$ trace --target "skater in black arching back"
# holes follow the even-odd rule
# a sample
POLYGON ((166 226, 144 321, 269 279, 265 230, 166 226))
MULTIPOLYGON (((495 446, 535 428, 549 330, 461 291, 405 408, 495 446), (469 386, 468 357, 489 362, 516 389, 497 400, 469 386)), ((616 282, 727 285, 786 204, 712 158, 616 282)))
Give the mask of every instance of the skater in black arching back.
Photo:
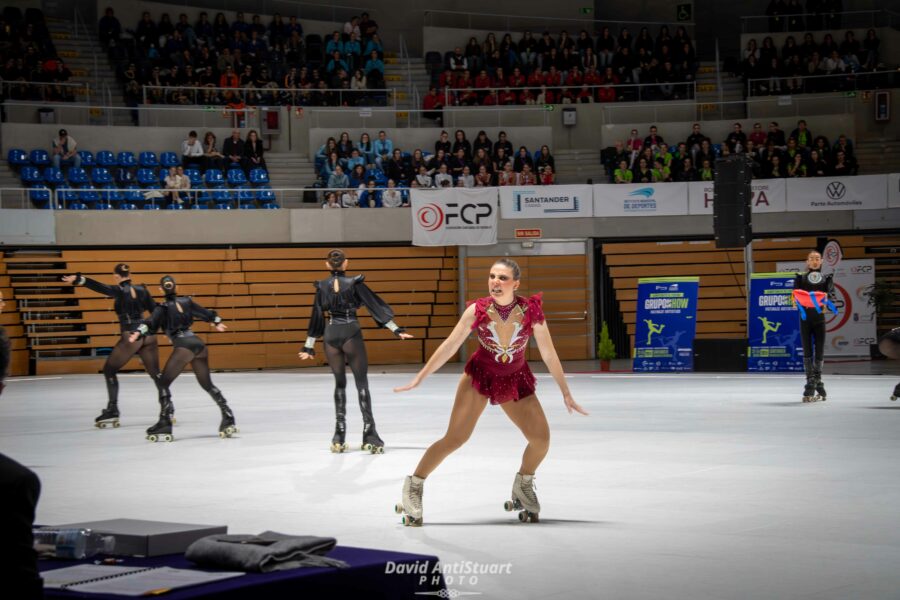
POLYGON ((95 425, 102 428, 108 425, 119 426, 119 412, 117 403, 119 387, 117 373, 136 353, 140 358, 146 371, 159 387, 158 379, 160 375, 157 340, 155 335, 150 335, 141 340, 131 342, 128 337, 142 322, 145 312, 152 312, 155 306, 152 296, 145 286, 132 284, 130 268, 127 264, 120 263, 115 266, 113 275, 116 285, 108 286, 80 274, 63 276, 62 280, 75 286, 84 286, 91 290, 114 299, 114 309, 118 316, 120 324, 121 337, 104 364, 103 370, 108 392, 108 405, 95 420, 95 425))
POLYGON ((806 381, 802 402, 826 401, 826 391, 821 378, 822 372, 826 330, 824 304, 833 307, 830 300, 834 293, 833 276, 821 274, 822 256, 818 251, 812 250, 808 255, 806 261, 807 271, 796 275, 794 283, 794 297, 801 315, 801 338, 803 350, 806 381))
POLYGON ((171 416, 172 408, 170 386, 189 362, 201 387, 208 392, 219 407, 222 415, 219 431, 220 437, 230 437, 236 430, 234 416, 220 390, 212 384, 208 362, 208 350, 204 342, 190 329, 194 320, 210 322, 220 333, 228 329, 214 310, 207 309, 194 302, 190 297, 178 297, 175 279, 168 275, 161 278, 160 287, 165 295, 165 301, 156 306, 148 322, 143 323, 131 335, 132 341, 156 332, 161 326, 175 347, 163 370, 160 380, 160 409, 159 422, 147 429, 147 439, 171 441, 172 425, 171 416))
POLYGON ((392 309, 363 283, 364 275, 349 277, 345 273, 349 262, 342 250, 333 250, 327 255, 326 266, 331 272, 331 277, 314 283, 317 289, 306 342, 298 356, 304 361, 316 355, 314 349, 316 338, 324 335, 323 339, 326 358, 337 381, 334 396, 336 419, 336 426, 331 447, 332 452, 345 452, 349 446, 345 443, 346 427, 346 364, 350 365, 358 392, 359 402, 364 424, 362 449, 375 453, 383 453, 384 443, 376 432, 367 378, 367 356, 364 342, 356 313, 359 307, 365 306, 378 325, 388 329, 401 339, 413 338, 394 322, 392 309))
MULTIPOLYGON (((879 350, 887 357, 896 360, 900 360, 900 328, 894 328, 883 336, 879 342, 879 350)), ((893 401, 900 399, 900 383, 898 383, 894 389, 890 399, 893 401)))

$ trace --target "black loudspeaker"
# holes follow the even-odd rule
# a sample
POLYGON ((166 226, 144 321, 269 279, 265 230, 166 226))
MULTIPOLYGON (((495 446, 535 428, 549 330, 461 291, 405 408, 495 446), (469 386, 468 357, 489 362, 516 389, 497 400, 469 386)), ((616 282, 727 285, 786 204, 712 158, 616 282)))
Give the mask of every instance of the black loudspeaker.
POLYGON ((695 339, 693 343, 694 372, 743 372, 747 370, 747 350, 748 342, 744 339, 695 339))
POLYGON ((714 231, 717 248, 727 248, 744 247, 752 241, 751 185, 752 171, 749 161, 739 154, 716 160, 716 167, 714 183, 714 231))

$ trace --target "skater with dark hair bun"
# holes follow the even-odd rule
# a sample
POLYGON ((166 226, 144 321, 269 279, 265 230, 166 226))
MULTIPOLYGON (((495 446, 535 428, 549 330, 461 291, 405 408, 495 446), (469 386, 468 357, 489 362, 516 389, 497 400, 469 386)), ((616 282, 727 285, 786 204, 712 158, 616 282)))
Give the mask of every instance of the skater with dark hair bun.
POLYGON ((146 371, 151 377, 158 389, 160 375, 157 340, 155 334, 136 341, 130 341, 130 335, 142 322, 145 312, 153 312, 155 305, 152 296, 144 285, 133 284, 131 280, 132 275, 129 266, 123 262, 114 267, 113 275, 116 285, 109 286, 79 274, 62 276, 62 281, 77 286, 83 286, 96 292, 114 299, 114 309, 119 317, 121 336, 104 364, 103 368, 108 394, 108 405, 95 420, 95 426, 102 428, 108 426, 119 427, 118 395, 119 389, 117 374, 135 354, 139 356, 146 371))
POLYGON ((519 520, 538 522, 540 506, 534 490, 534 474, 549 449, 549 426, 540 403, 535 394, 535 379, 525 359, 529 338, 534 337, 543 360, 560 389, 567 411, 588 414, 572 397, 545 321, 540 294, 526 298, 516 295, 520 282, 520 269, 516 262, 505 258, 496 261, 490 270, 488 285, 490 295, 471 302, 452 332, 408 385, 396 388, 396 392, 413 389, 454 355, 473 330, 481 345, 470 358, 460 381, 446 434, 428 448, 412 475, 405 478, 401 504, 394 506, 397 513, 405 513, 403 524, 417 526, 422 525, 422 497, 424 480, 443 460, 467 441, 487 403, 499 404, 510 419, 522 432, 528 442, 513 484, 512 499, 504 505, 506 510, 519 510, 519 520))
POLYGON ((390 306, 364 284, 364 275, 352 277, 345 275, 349 262, 342 250, 331 250, 326 259, 326 268, 332 273, 329 278, 314 282, 316 294, 306 342, 298 356, 304 361, 315 356, 315 342, 318 337, 323 337, 325 355, 336 381, 334 396, 336 425, 330 451, 338 453, 346 451, 349 446, 345 441, 346 433, 346 364, 350 366, 358 392, 359 404, 363 419, 363 434, 362 449, 374 453, 383 453, 384 443, 376 431, 367 379, 368 361, 364 342, 356 312, 361 306, 365 306, 378 325, 388 329, 401 339, 409 339, 413 337, 393 321, 394 313, 390 306))
POLYGON ((824 309, 828 308, 833 312, 837 312, 832 300, 834 292, 833 274, 823 275, 821 271, 822 256, 817 250, 809 251, 806 261, 808 271, 795 275, 793 297, 801 319, 800 327, 806 377, 806 383, 803 395, 803 402, 826 401, 827 395, 822 379, 822 371, 826 332, 824 309))
POLYGON ((170 275, 161 278, 160 287, 165 296, 165 301, 156 306, 149 320, 142 324, 131 335, 132 342, 156 332, 161 326, 174 347, 160 378, 160 409, 159 422, 147 429, 147 438, 154 442, 158 440, 172 441, 172 405, 170 387, 189 362, 200 385, 211 396, 220 409, 222 417, 219 428, 220 437, 230 437, 237 431, 234 416, 220 390, 212 384, 208 362, 208 350, 205 344, 190 328, 195 320, 208 321, 217 331, 224 332, 227 328, 215 311, 204 308, 188 297, 178 296, 176 282, 170 275))
MULTIPOLYGON (((884 335, 879 342, 879 350, 888 358, 896 360, 900 360, 900 327, 893 329, 884 335)), ((893 401, 900 399, 900 382, 895 387, 890 398, 893 401)))

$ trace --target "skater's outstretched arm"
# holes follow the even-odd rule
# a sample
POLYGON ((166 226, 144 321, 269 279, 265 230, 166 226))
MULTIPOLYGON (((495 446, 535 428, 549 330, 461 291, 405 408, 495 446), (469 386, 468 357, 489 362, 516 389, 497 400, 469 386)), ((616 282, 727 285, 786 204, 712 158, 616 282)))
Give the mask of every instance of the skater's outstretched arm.
POLYGON ((79 273, 75 275, 68 275, 61 277, 62 281, 69 283, 75 286, 83 286, 105 296, 112 297, 116 297, 120 294, 118 287, 108 286, 90 278, 84 277, 79 273))
POLYGON ((394 388, 395 392, 407 391, 416 387, 429 375, 445 364, 459 349, 468 336, 475 321, 475 314, 476 306, 473 302, 466 310, 459 321, 445 341, 440 345, 422 369, 416 375, 410 383, 404 386, 394 388))
POLYGON ((224 332, 227 328, 222 321, 222 320, 215 310, 205 308, 190 299, 192 316, 199 320, 205 321, 211 324, 218 332, 224 332))
POLYGON ((148 320, 143 323, 129 335, 129 341, 132 343, 143 337, 154 334, 159 328, 165 315, 166 309, 164 304, 157 304, 148 320))
POLYGON ((570 414, 574 411, 587 416, 588 412, 575 402, 568 387, 560 360, 553 344, 546 322, 533 324, 533 334, 543 361, 547 366, 551 374, 562 392, 565 405, 570 414))
POLYGON ((389 329, 394 334, 401 339, 410 339, 414 336, 405 332, 405 330, 393 321, 394 313, 391 307, 365 284, 363 282, 363 276, 360 275, 355 278, 354 290, 359 299, 366 307, 373 318, 379 326, 389 329))

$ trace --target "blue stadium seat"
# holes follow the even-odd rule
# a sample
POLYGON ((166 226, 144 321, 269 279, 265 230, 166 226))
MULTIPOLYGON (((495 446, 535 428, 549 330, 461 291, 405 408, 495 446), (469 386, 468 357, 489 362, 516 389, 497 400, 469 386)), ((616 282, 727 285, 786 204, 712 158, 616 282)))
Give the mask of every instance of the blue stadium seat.
POLYGON ((160 156, 160 164, 162 167, 169 168, 173 166, 179 166, 181 162, 178 156, 173 152, 163 152, 160 156))
POLYGON ((77 153, 81 159, 81 167, 86 168, 91 168, 95 166, 95 159, 93 154, 89 151, 82 150, 77 152, 77 153))
POLYGON ((78 192, 80 202, 89 206, 92 206, 100 201, 100 191, 91 185, 81 188, 78 192))
POLYGON ((720 143, 716 143, 711 145, 713 152, 714 156, 719 157, 722 155, 722 144, 720 143))
POLYGON ((42 167, 49 166, 51 161, 50 160, 49 154, 46 150, 40 149, 36 149, 31 151, 30 156, 30 162, 32 166, 38 167, 42 167))
POLYGON ((136 173, 136 179, 138 184, 142 186, 148 186, 158 184, 158 179, 154 170, 149 168, 139 168, 136 173))
POLYGON ((233 209, 230 194, 227 190, 217 189, 212 191, 212 199, 215 204, 215 209, 226 210, 233 209))
POLYGON ((108 168, 99 166, 93 169, 91 175, 92 182, 96 185, 102 187, 107 187, 113 184, 113 180, 112 175, 108 168))
POLYGON ((184 204, 172 203, 166 206, 167 211, 168 210, 182 210, 185 208, 184 204))
POLYGON ((227 174, 227 178, 228 184, 234 187, 239 187, 247 184, 247 179, 242 169, 229 169, 227 174))
POLYGON ((50 191, 47 187, 39 185, 33 185, 29 191, 29 198, 36 208, 46 208, 50 207, 50 191))
POLYGON ((77 190, 65 186, 56 189, 57 196, 57 201, 60 207, 66 208, 73 203, 79 202, 79 194, 77 190))
POLYGON ((202 196, 201 195, 201 200, 199 201, 191 207, 192 209, 201 210, 208 210, 209 206, 207 202, 203 202, 202 200, 202 196))
POLYGON ((67 177, 70 185, 79 186, 85 185, 89 182, 89 178, 84 168, 78 167, 80 168, 72 168, 68 170, 67 177))
POLYGON ((163 202, 159 201, 160 202, 153 201, 143 204, 143 210, 161 210, 163 202))
POLYGON ((30 160, 27 152, 21 149, 10 149, 7 156, 8 164, 13 167, 19 168, 30 165, 30 160))
POLYGON ((124 168, 118 168, 116 171, 115 180, 120 186, 124 186, 132 184, 136 181, 135 175, 130 169, 124 168))
POLYGON ((270 182, 268 173, 265 169, 261 168, 255 168, 250 171, 249 178, 250 176, 250 182, 255 186, 266 185, 270 182))
POLYGON ((110 168, 116 166, 116 157, 111 151, 105 150, 96 153, 96 165, 100 167, 110 168))
POLYGON ((127 151, 118 153, 117 158, 117 166, 124 168, 132 168, 137 166, 137 162, 134 153, 127 151))
POLYGON ((208 186, 217 187, 224 185, 224 177, 221 170, 217 169, 208 169, 205 173, 205 181, 208 186))
POLYGON ((156 153, 147 151, 143 151, 145 152, 140 152, 138 161, 140 168, 155 168, 159 167, 159 162, 156 153))
POLYGON ((189 178, 192 188, 196 188, 202 186, 203 180, 200 170, 195 168, 184 169, 184 174, 189 178))
POLYGON ((110 210, 115 209, 113 205, 105 201, 101 200, 94 208, 96 210, 110 210))
POLYGON ((79 201, 75 201, 66 207, 70 210, 88 210, 89 208, 87 205, 79 201))
POLYGON ((161 186, 165 186, 165 180, 168 175, 168 169, 164 168, 163 168, 158 171, 158 181, 161 186))
POLYGON ((241 190, 237 193, 239 205, 239 208, 244 209, 257 209, 256 200, 256 194, 254 190, 241 190))
POLYGON ((28 186, 39 184, 44 185, 44 178, 39 168, 31 166, 22 168, 20 175, 23 183, 28 186))
POLYGON ((46 167, 44 170, 44 179, 47 184, 53 186, 57 186, 65 183, 65 177, 61 169, 54 167, 46 167))
POLYGON ((125 192, 122 190, 109 188, 101 192, 101 200, 114 206, 121 204, 125 199, 125 192))

